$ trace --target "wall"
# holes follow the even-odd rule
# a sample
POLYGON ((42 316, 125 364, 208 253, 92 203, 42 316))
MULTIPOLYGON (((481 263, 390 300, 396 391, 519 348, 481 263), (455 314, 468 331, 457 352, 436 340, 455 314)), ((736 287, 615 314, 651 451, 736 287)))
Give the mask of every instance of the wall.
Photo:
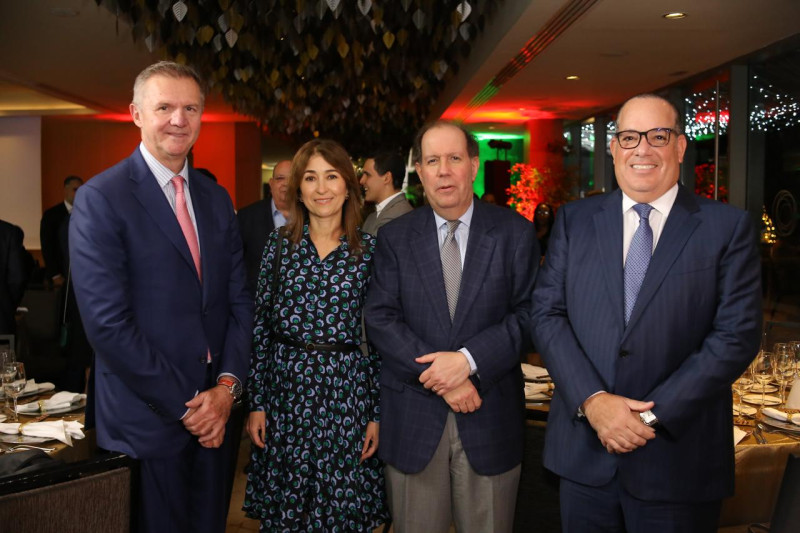
POLYGON ((41 200, 41 119, 37 117, 2 117, 0 121, 0 159, 2 166, 0 177, 0 218, 21 227, 25 234, 25 247, 39 249, 39 223, 42 215, 41 200))
POLYGON ((530 138, 528 164, 540 170, 549 168, 553 173, 563 171, 563 146, 564 142, 563 133, 563 121, 559 119, 538 119, 527 121, 526 126, 530 138))

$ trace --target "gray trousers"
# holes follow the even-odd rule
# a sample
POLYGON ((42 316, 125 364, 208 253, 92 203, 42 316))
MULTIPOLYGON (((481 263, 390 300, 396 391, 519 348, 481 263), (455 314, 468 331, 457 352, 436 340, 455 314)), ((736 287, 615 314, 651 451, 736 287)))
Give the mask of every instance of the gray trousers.
POLYGON ((448 533, 452 521, 458 533, 500 533, 512 531, 517 491, 520 475, 520 465, 499 475, 485 476, 477 474, 470 466, 459 437, 454 413, 450 412, 441 440, 431 460, 424 470, 415 474, 405 474, 387 464, 385 468, 386 488, 395 533, 416 533, 423 531, 430 533, 448 533))

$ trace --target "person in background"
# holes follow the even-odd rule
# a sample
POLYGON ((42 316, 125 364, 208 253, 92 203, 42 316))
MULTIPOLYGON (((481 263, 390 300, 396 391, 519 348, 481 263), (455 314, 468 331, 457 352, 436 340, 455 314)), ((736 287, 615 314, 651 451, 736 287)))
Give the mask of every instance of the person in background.
POLYGON ((406 199, 402 189, 405 173, 405 163, 400 154, 384 150, 365 160, 360 182, 365 194, 365 201, 375 203, 375 211, 368 215, 361 229, 376 236, 381 227, 387 223, 413 210, 412 206, 406 199))
POLYGON ((7 334, 14 335, 16 331, 16 323, 15 314, 18 306, 22 299, 31 271, 30 256, 23 246, 24 236, 23 230, 16 225, 0 220, 0 334, 7 334))
POLYGON ((381 355, 381 423, 379 456, 386 462, 387 493, 395 532, 448 532, 452 520, 458 532, 511 532, 522 458, 524 405, 520 358, 528 337, 530 297, 539 261, 533 225, 514 211, 474 200, 473 183, 480 165, 477 142, 471 134, 454 123, 437 122, 424 126, 415 137, 413 159, 430 205, 419 208, 381 229, 366 306, 367 337, 381 355))
POLYGON ((545 202, 541 202, 536 207, 534 211, 534 223, 536 230, 536 235, 542 257, 546 255, 549 237, 551 233, 555 218, 555 213, 551 205, 545 202))
POLYGON ((141 532, 220 533, 225 530, 228 505, 225 482, 232 452, 227 424, 232 405, 239 399, 247 370, 252 331, 252 297, 247 291, 240 236, 234 210, 226 190, 188 166, 187 155, 200 133, 204 99, 200 78, 191 67, 164 61, 148 66, 136 78, 130 112, 143 140, 128 158, 96 176, 77 192, 69 228, 69 244, 75 293, 88 338, 95 350, 94 378, 97 444, 104 449, 124 453, 139 460, 139 507, 133 511, 141 532))
POLYGON ((239 210, 237 215, 242 236, 244 256, 247 273, 248 287, 254 295, 264 249, 269 235, 276 228, 285 226, 290 212, 290 207, 287 199, 288 183, 291 167, 291 161, 284 160, 277 163, 274 168, 272 178, 268 181, 270 196, 249 205, 239 210))
POLYGON ((366 356, 358 349, 361 338, 361 312, 370 276, 375 238, 360 230, 360 189, 350 157, 340 145, 330 140, 313 140, 302 146, 293 159, 288 187, 289 224, 270 233, 260 270, 257 294, 253 357, 248 378, 249 419, 246 426, 253 444, 244 508, 248 515, 261 521, 261 531, 371 531, 387 519, 381 462, 373 455, 378 447, 379 421, 378 389, 379 361, 375 351, 366 356))
POLYGON ((42 255, 45 263, 45 282, 58 286, 62 285, 67 275, 67 258, 62 253, 60 242, 61 229, 65 219, 72 211, 76 192, 83 183, 83 179, 77 176, 72 175, 65 177, 63 190, 64 198, 63 202, 49 208, 43 214, 40 225, 40 238, 42 255))
POLYGON ((654 95, 637 95, 620 108, 611 148, 619 190, 561 206, 533 295, 532 325, 534 340, 556 385, 547 425, 544 466, 559 475, 562 522, 565 533, 620 532, 716 532, 722 499, 733 494, 734 460, 731 383, 741 374, 758 350, 761 327, 760 261, 756 235, 749 214, 732 206, 693 195, 677 182, 687 143, 681 129, 679 113, 669 101, 654 95))

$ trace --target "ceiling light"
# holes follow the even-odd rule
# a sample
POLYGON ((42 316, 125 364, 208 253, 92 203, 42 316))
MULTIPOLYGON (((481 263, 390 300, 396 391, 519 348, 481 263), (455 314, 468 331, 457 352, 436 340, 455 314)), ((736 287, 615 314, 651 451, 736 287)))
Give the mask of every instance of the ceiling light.
POLYGON ((670 12, 672 13, 667 13, 661 16, 664 18, 668 20, 675 20, 682 19, 687 17, 687 13, 683 12, 670 12))
POLYGON ((578 80, 580 79, 579 76, 575 75, 569 75, 564 78, 567 80, 578 80))

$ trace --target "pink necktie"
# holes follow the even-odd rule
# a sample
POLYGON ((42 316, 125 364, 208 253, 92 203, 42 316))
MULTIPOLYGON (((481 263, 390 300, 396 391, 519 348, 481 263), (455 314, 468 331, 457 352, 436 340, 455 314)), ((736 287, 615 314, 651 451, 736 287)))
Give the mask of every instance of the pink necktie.
POLYGON ((199 278, 202 279, 199 246, 197 236, 188 211, 184 191, 184 182, 182 176, 174 176, 171 180, 176 192, 176 216, 190 250, 199 278))

